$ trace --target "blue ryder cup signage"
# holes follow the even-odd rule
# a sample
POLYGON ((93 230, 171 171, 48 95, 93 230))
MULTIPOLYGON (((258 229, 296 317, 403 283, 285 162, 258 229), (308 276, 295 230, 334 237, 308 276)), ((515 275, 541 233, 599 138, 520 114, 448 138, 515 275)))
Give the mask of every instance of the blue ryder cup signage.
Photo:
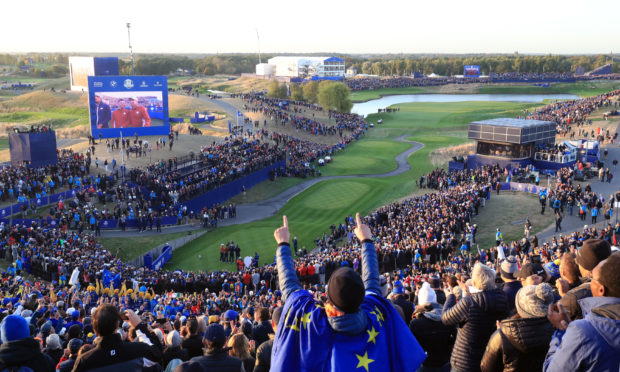
POLYGON ((120 137, 122 132, 123 137, 157 135, 167 135, 170 131, 168 107, 168 96, 167 77, 163 76, 88 76, 91 135, 98 138, 101 134, 101 138, 120 137))
POLYGON ((464 77, 469 77, 476 78, 480 77, 480 66, 478 65, 465 65, 464 68, 464 74, 463 72, 464 77))

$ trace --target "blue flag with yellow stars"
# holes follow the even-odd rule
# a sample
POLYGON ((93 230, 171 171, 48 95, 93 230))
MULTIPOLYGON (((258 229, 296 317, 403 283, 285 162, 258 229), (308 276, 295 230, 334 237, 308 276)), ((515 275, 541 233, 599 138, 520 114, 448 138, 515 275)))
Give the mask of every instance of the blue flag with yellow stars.
POLYGON ((399 314, 388 301, 381 297, 367 294, 361 307, 367 317, 367 329, 359 334, 352 336, 332 331, 324 308, 320 307, 308 291, 299 290, 290 295, 285 304, 274 342, 272 353, 271 371, 306 371, 310 372, 331 371, 357 371, 361 372, 386 371, 416 371, 427 356, 399 314))

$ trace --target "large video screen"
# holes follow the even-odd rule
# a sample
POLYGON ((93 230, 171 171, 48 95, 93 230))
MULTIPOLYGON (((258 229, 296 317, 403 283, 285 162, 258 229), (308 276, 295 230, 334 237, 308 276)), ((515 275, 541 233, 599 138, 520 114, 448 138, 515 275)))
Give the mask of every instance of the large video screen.
POLYGON ((91 134, 97 138, 104 138, 136 136, 165 135, 170 132, 168 108, 167 78, 163 76, 88 76, 91 134))
POLYGON ((464 68, 464 74, 462 74, 466 77, 472 77, 476 78, 480 76, 480 66, 478 65, 465 65, 464 68))

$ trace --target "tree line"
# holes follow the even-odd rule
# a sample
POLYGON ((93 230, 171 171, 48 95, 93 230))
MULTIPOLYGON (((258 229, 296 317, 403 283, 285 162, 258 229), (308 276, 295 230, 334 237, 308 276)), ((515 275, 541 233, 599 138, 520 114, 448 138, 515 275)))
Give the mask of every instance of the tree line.
MULTIPOLYGON (((347 68, 354 67, 358 73, 378 75, 410 75, 417 71, 425 74, 454 75, 463 74, 463 65, 480 65, 482 74, 513 72, 542 73, 546 72, 573 73, 579 67, 583 67, 586 72, 612 61, 610 55, 520 55, 516 53, 511 55, 377 55, 365 57, 356 55, 336 55, 345 59, 347 68)), ((143 54, 135 56, 135 70, 137 74, 151 75, 170 74, 180 69, 194 74, 203 75, 253 73, 258 62, 258 54, 221 54, 198 57, 191 57, 179 55, 156 55, 143 54)), ((10 65, 19 66, 25 64, 31 57, 34 63, 67 64, 69 54, 55 53, 30 53, 28 54, 0 54, 0 65, 10 65)), ((124 74, 132 73, 129 57, 123 56, 119 61, 120 72, 124 74)), ((620 65, 614 63, 613 72, 620 72, 620 65)), ((261 61, 265 62, 273 55, 264 55, 261 61)))
MULTIPOLYGON (((464 65, 479 65, 483 74, 512 72, 535 73, 574 73, 578 67, 583 67, 586 72, 612 61, 609 55, 583 55, 579 56, 559 55, 515 55, 449 56, 406 56, 395 58, 391 56, 383 56, 367 58, 361 58, 353 56, 345 56, 346 68, 355 67, 358 73, 378 75, 410 75, 417 71, 427 75, 432 73, 449 76, 462 74, 464 65)), ((613 72, 620 72, 620 66, 614 63, 613 72)))
POLYGON ((311 81, 304 84, 298 83, 280 83, 276 80, 272 80, 268 86, 267 96, 271 98, 285 99, 289 98, 289 88, 290 90, 290 99, 297 101, 305 101, 311 103, 317 103, 327 110, 335 110, 341 112, 350 112, 353 105, 350 99, 350 90, 344 83, 333 81, 311 81))

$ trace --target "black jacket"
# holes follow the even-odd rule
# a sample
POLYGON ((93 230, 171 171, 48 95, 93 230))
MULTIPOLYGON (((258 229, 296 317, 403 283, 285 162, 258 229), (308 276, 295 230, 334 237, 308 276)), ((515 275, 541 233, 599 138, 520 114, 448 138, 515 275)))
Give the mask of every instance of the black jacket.
POLYGON ((456 327, 444 325, 441 320, 442 307, 438 304, 433 304, 431 309, 422 310, 418 310, 414 313, 414 317, 409 324, 409 328, 428 356, 424 361, 423 366, 429 368, 437 368, 446 365, 449 361, 456 335, 456 327))
POLYGON ((69 359, 64 361, 58 365, 57 372, 71 372, 75 363, 75 359, 69 359))
POLYGON ((552 336, 555 330, 546 317, 521 318, 502 320, 500 329, 494 332, 490 339, 481 363, 482 372, 503 371, 509 372, 518 371, 541 371, 552 336))
POLYGON ((192 335, 182 341, 182 348, 188 351, 188 358, 191 358, 199 356, 203 356, 204 352, 203 351, 203 346, 202 337, 199 335, 192 335))
POLYGON ((28 367, 35 371, 48 372, 46 371, 55 372, 55 367, 52 358, 47 355, 42 353, 40 349, 39 342, 33 338, 26 338, 18 340, 12 341, 5 343, 0 346, 0 370, 10 367, 28 367))
POLYGON ((516 294, 522 287, 521 282, 517 281, 507 282, 503 283, 502 290, 506 296, 508 308, 509 312, 515 312, 516 310, 515 302, 516 294))
POLYGON ((392 303, 400 306, 403 311, 404 315, 404 318, 405 322, 409 322, 411 319, 414 309, 414 308, 413 304, 409 301, 407 299, 406 295, 400 295, 396 298, 390 301, 392 302, 392 303))
POLYGON ((451 367, 459 372, 472 371, 480 371, 480 363, 490 336, 496 329, 496 321, 504 319, 508 312, 506 296, 499 288, 491 290, 474 293, 464 298, 457 303, 454 295, 449 295, 443 308, 442 321, 445 326, 458 326, 459 328, 451 359, 451 367))
MULTIPOLYGON (((274 339, 270 339, 266 341, 259 346, 256 353, 256 363, 253 372, 269 372, 271 363, 271 356, 273 345, 274 339)), ((249 370, 245 372, 250 372, 249 370)))
POLYGON ((238 358, 232 357, 228 355, 227 349, 221 349, 217 350, 208 350, 204 356, 200 357, 194 357, 189 361, 183 363, 174 369, 175 372, 192 372, 197 371, 220 372, 245 372, 242 361, 238 358))
POLYGON ((44 353, 51 357, 55 365, 57 365, 64 354, 64 350, 62 349, 55 349, 53 350, 46 350, 44 353))
POLYGON ((95 348, 81 355, 76 361, 73 371, 76 372, 97 369, 98 372, 141 371, 150 363, 148 361, 159 363, 162 357, 161 344, 157 336, 153 333, 149 331, 146 325, 143 323, 136 328, 148 337, 152 345, 140 342, 124 342, 117 333, 102 338, 95 348))
POLYGON ((188 360, 189 358, 187 350, 183 349, 179 346, 177 347, 168 347, 164 350, 163 355, 163 366, 166 367, 171 360, 175 359, 179 359, 184 362, 188 360))
POLYGON ((269 321, 262 321, 254 326, 252 332, 252 337, 254 340, 256 345, 259 345, 268 340, 269 340, 269 334, 274 332, 272 327, 269 321))

